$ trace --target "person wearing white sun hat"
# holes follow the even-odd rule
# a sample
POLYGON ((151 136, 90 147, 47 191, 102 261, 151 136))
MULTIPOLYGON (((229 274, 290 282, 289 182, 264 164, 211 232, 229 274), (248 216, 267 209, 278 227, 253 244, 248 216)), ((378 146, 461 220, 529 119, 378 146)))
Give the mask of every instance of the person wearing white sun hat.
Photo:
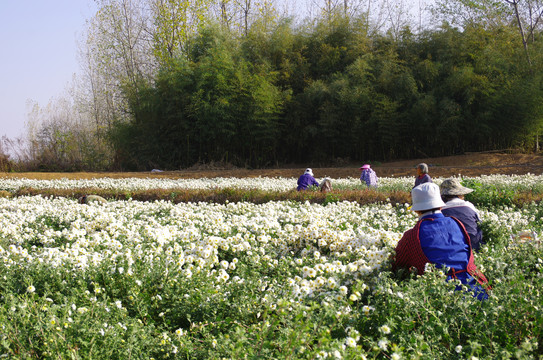
POLYGON ((319 184, 315 179, 311 168, 307 168, 304 173, 299 178, 297 182, 297 189, 298 191, 305 190, 310 186, 314 186, 319 187, 319 184))
MULTIPOLYGON (((419 215, 419 219, 414 228, 405 232, 396 247, 396 255, 392 264, 393 271, 403 267, 415 271, 420 275, 424 274, 427 263, 435 264, 438 268, 445 267, 449 269, 447 280, 457 279, 469 287, 475 297, 482 300, 488 298, 487 291, 490 287, 486 278, 477 268, 474 262, 473 252, 469 236, 461 222, 453 217, 445 217, 440 210, 445 204, 441 198, 439 186, 433 183, 424 183, 412 189, 412 205, 411 209, 419 215)), ((460 285, 457 290, 461 289, 460 285)))

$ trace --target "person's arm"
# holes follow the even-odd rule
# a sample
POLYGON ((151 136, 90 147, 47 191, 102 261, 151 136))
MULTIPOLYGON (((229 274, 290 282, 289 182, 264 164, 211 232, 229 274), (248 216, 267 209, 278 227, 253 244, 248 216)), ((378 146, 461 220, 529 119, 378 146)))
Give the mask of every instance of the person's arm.
POLYGON ((306 186, 304 182, 305 178, 303 175, 299 177, 297 183, 297 191, 299 191, 304 190, 306 186))
POLYGON ((481 221, 479 212, 475 206, 471 202, 467 201, 465 201, 465 204, 474 211, 477 224, 478 223, 482 222, 481 221))
POLYGON ((409 254, 410 256, 409 247, 409 239, 412 234, 411 234, 415 229, 410 229, 404 233, 401 239, 398 243, 395 249, 396 254, 392 264, 392 268, 394 271, 399 268, 409 268, 411 265, 409 254))

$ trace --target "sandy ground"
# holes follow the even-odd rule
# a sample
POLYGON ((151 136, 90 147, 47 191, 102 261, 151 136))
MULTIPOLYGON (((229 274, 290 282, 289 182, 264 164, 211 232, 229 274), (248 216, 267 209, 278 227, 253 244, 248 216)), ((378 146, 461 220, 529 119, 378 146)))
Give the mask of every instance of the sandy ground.
MULTIPOLYGON (((474 176, 497 174, 523 174, 530 173, 538 175, 543 174, 543 155, 534 154, 477 153, 449 157, 427 158, 381 163, 372 165, 378 176, 389 177, 416 176, 415 165, 423 161, 429 165, 429 175, 436 177, 446 177, 455 175, 474 176)), ((76 179, 104 177, 121 178, 135 177, 146 178, 182 178, 245 177, 299 177, 307 167, 312 167, 315 177, 320 178, 327 176, 334 178, 358 177, 360 173, 359 168, 363 163, 346 165, 339 167, 318 167, 311 164, 286 168, 256 169, 222 168, 218 166, 205 166, 176 171, 166 171, 157 173, 147 172, 125 172, 89 173, 85 172, 67 173, 1 173, 2 177, 14 177, 40 179, 59 179, 63 178, 76 179)))

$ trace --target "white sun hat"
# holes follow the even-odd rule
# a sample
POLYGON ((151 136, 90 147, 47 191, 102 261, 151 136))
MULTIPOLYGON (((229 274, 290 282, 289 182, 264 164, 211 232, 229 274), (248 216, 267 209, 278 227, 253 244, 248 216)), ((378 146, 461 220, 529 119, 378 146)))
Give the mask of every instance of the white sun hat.
POLYGON ((434 183, 424 183, 419 185, 412 189, 411 193, 413 206, 412 204, 411 210, 416 211, 421 211, 433 209, 438 208, 445 206, 445 203, 441 200, 440 190, 439 186, 434 183))
POLYGON ((309 174, 309 175, 313 176, 313 173, 311 168, 307 168, 305 171, 305 174, 309 174))

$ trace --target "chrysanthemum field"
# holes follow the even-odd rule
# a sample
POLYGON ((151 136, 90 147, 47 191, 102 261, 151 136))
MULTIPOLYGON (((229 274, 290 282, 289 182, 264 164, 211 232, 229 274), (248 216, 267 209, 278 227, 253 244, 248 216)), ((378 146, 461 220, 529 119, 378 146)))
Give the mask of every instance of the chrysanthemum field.
MULTIPOLYGON (((0 197, 0 358, 94 359, 458 359, 543 359, 543 247, 539 241, 543 235, 543 205, 532 201, 517 207, 507 200, 520 192, 543 193, 542 177, 533 175, 521 176, 495 176, 465 179, 463 183, 476 189, 471 199, 479 208, 487 243, 476 256, 476 263, 490 281, 493 289, 488 300, 481 302, 464 292, 454 291, 456 284, 445 282, 442 271, 433 270, 420 277, 390 273, 389 257, 404 231, 415 225, 416 217, 405 204, 378 203, 367 205, 337 200, 319 204, 306 201, 231 202, 227 203, 115 200, 102 204, 81 205, 75 198, 44 196, 0 197), (513 236, 524 229, 533 233, 537 240, 520 242, 513 236)), ((52 181, 0 179, 0 191, 16 194, 20 188, 100 189, 105 188, 118 190, 204 188, 260 189, 264 191, 291 191, 296 179, 260 178, 252 179, 207 179, 186 181, 127 179, 64 180, 52 181)), ((410 191, 413 179, 381 179, 377 191, 410 191)), ((362 188, 358 179, 333 179, 336 191, 362 188)))

